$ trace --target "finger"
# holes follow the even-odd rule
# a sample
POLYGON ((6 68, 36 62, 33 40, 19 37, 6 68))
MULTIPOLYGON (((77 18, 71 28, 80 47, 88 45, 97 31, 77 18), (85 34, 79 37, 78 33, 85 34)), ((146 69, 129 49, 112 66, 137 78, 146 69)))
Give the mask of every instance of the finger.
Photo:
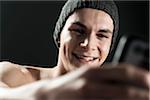
POLYGON ((80 92, 80 96, 84 99, 92 100, 105 99, 120 100, 124 100, 122 99, 129 100, 148 100, 150 99, 149 96, 149 92, 146 90, 140 89, 135 87, 129 86, 116 86, 101 84, 88 84, 86 85, 82 88, 81 88, 80 92))
MULTIPOLYGON (((140 87, 149 89, 150 85, 149 87, 150 83, 150 74, 147 72, 138 68, 134 68, 134 67, 130 65, 131 66, 124 65, 125 66, 124 67, 120 67, 99 69, 100 70, 96 69, 92 69, 87 72, 86 77, 90 79, 89 80, 97 81, 102 82, 111 82, 109 83, 115 82, 113 83, 117 82, 120 83, 129 84, 136 85, 140 87)), ((122 65, 119 66, 124 66, 122 65)))

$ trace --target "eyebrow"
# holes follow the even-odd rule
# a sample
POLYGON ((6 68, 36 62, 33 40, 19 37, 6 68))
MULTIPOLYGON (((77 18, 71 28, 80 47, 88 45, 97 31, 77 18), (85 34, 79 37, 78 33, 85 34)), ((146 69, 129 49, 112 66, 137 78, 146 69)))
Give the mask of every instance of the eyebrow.
MULTIPOLYGON (((98 33, 99 32, 110 33, 112 34, 113 32, 111 30, 107 29, 99 29, 98 33)), ((81 22, 77 21, 77 22, 72 23, 75 24, 86 29, 87 27, 83 24, 81 22)))
POLYGON ((111 33, 112 35, 113 32, 111 30, 107 29, 100 29, 98 32, 111 33))

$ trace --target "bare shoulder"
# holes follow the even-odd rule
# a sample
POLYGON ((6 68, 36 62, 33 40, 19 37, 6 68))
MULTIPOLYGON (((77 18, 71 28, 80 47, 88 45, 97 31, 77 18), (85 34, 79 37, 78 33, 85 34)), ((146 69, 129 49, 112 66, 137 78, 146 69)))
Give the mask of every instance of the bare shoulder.
POLYGON ((7 61, 3 61, 1 62, 0 63, 0 68, 4 67, 2 66, 7 66, 13 64, 7 61))
POLYGON ((6 61, 2 61, 1 63, 0 61, 0 75, 3 75, 1 74, 7 71, 9 71, 15 68, 18 68, 19 66, 19 65, 11 63, 11 62, 6 61))
MULTIPOLYGON (((4 73, 8 72, 12 72, 14 70, 19 71, 24 73, 25 71, 25 73, 29 71, 28 70, 27 68, 30 68, 30 67, 31 66, 26 66, 17 64, 10 62, 6 61, 2 61, 1 63, 0 61, 0 75, 2 75, 4 73)), ((31 67, 33 70, 34 68, 35 67, 31 67)), ((36 69, 35 68, 35 70, 36 70, 36 69)))
POLYGON ((4 83, 10 87, 14 87, 30 83, 43 79, 47 78, 51 78, 52 77, 54 72, 53 73, 53 68, 45 68, 32 66, 22 65, 11 63, 12 62, 2 61, 4 62, 0 62, 0 81, 4 83))
POLYGON ((36 71, 40 71, 38 72, 43 71, 50 71, 54 69, 52 68, 45 68, 38 66, 31 66, 25 65, 21 65, 14 63, 6 61, 2 61, 1 63, 0 61, 0 73, 6 72, 7 71, 11 71, 13 69, 17 69, 24 72, 26 71, 24 70, 32 72, 36 71))
POLYGON ((0 82, 5 84, 10 87, 15 87, 30 83, 34 82, 38 80, 38 76, 40 76, 37 74, 40 74, 40 71, 37 69, 33 67, 30 68, 30 66, 25 66, 25 67, 22 65, 11 63, 12 62, 2 61, 4 62, 0 62, 0 82), (31 69, 28 69, 29 68, 31 69))

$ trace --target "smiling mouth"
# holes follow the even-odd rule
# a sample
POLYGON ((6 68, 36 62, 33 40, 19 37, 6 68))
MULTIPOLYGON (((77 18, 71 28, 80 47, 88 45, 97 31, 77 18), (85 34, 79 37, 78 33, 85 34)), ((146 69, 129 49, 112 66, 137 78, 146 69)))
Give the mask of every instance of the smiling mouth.
POLYGON ((72 53, 75 58, 83 62, 89 62, 94 61, 98 59, 98 57, 87 56, 83 55, 78 55, 74 53, 72 53))

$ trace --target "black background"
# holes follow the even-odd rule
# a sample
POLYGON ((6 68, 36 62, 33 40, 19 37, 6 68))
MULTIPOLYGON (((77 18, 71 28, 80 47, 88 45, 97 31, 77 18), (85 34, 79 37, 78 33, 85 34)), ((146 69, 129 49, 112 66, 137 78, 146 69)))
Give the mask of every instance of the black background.
MULTIPOLYGON (((5 60, 20 64, 32 65, 37 66, 41 66, 45 67, 50 66, 55 66, 57 62, 57 56, 58 50, 55 45, 53 39, 52 35, 53 33, 54 27, 62 7, 64 3, 64 1, 1 1, 1 32, 0 37, 1 35, 0 42, 1 49, 0 54, 0 61, 4 61, 5 60)), ((117 1, 116 3, 119 9, 120 19, 120 36, 124 34, 136 35, 148 42, 149 38, 149 1, 117 1)))

